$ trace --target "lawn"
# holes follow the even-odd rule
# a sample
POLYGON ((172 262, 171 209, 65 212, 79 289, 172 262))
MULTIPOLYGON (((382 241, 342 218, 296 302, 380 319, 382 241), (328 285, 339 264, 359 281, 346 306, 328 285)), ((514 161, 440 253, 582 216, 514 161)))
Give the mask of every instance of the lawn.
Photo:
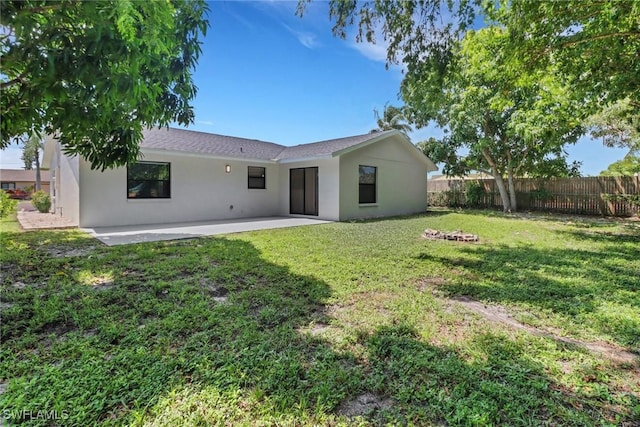
POLYGON ((19 232, 4 222, 1 236, 1 311, 0 410, 8 422, 35 425, 401 425, 639 425, 640 414, 640 221, 552 216, 507 215, 477 211, 440 211, 412 217, 272 230, 189 240, 108 247, 77 231, 19 232), (460 230, 480 235, 479 244, 428 240, 420 237, 423 229, 460 230))

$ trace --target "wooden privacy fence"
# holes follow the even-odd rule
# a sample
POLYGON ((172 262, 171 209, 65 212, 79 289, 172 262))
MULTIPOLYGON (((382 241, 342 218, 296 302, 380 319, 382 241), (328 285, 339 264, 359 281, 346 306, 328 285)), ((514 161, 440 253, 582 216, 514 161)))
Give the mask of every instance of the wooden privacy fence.
MULTIPOLYGON (((541 179, 537 178, 519 178, 515 180, 517 210, 534 210, 563 213, 623 216, 640 215, 640 176, 614 177, 599 176, 598 177, 562 178, 541 179)), ((461 206, 502 209, 502 203, 495 180, 491 179, 467 179, 429 180, 428 185, 428 198, 430 206, 461 206), (476 197, 469 197, 472 190, 476 197)))

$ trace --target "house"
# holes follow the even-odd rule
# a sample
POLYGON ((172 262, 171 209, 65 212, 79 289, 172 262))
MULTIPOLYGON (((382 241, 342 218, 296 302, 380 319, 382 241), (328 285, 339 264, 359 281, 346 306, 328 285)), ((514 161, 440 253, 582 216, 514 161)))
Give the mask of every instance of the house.
MULTIPOLYGON (((0 169, 0 189, 5 190, 14 190, 19 189, 23 190, 31 188, 35 189, 36 179, 36 170, 28 170, 0 169)), ((41 189, 46 192, 50 191, 49 183, 50 179, 49 171, 41 170, 41 189)))
POLYGON ((399 131, 385 131, 288 147, 274 143, 172 128, 145 130, 141 148, 142 158, 135 164, 103 171, 92 170, 89 163, 82 158, 65 156, 55 138, 46 138, 43 163, 52 171, 51 186, 52 210, 75 221, 82 227, 169 223, 272 216, 299 216, 330 220, 343 220, 407 214, 425 211, 427 206, 427 172, 435 170, 436 166, 399 131))

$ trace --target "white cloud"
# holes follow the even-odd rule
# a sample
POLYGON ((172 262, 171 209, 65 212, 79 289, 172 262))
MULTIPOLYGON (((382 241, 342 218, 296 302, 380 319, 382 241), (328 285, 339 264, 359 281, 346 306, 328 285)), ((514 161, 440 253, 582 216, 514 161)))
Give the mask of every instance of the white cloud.
POLYGON ((209 120, 199 120, 195 123, 207 126, 212 126, 216 124, 213 121, 209 120))
POLYGON ((387 56, 387 43, 378 43, 374 44, 365 41, 360 43, 354 41, 349 45, 360 53, 367 58, 379 62, 386 62, 387 56))
POLYGON ((290 33, 294 35, 302 45, 309 49, 314 49, 320 46, 320 44, 316 35, 310 32, 300 31, 294 29, 288 25, 282 22, 283 27, 287 29, 290 33))

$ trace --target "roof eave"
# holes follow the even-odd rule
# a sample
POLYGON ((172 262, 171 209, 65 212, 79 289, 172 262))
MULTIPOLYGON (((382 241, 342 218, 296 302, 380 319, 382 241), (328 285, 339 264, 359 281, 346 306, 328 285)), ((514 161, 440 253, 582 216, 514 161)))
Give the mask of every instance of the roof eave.
POLYGON ((331 154, 324 154, 326 155, 311 156, 305 157, 289 158, 276 160, 278 164, 279 163, 284 164, 301 162, 308 161, 312 161, 322 159, 329 159, 333 157, 335 157, 331 154))
POLYGON ((191 157, 215 159, 227 161, 242 161, 260 163, 274 164, 278 162, 272 159, 265 159, 250 157, 242 157, 224 156, 207 153, 189 152, 176 150, 142 147, 141 151, 143 155, 147 153, 152 154, 163 154, 176 155, 186 157, 191 157))

